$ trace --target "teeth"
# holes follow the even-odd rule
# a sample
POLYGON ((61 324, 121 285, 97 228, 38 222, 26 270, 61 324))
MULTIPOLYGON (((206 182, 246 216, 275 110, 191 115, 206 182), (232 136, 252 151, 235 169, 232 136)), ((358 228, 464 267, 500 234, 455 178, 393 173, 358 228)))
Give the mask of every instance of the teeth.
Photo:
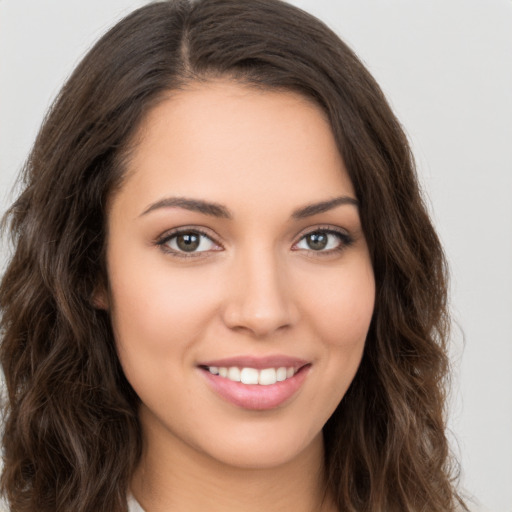
MULTIPOLYGON (((287 377, 287 370, 285 367, 281 367, 277 369, 276 374, 276 380, 279 381, 284 381, 287 377)), ((293 372, 293 367, 292 370, 293 372)))
POLYGON ((258 370, 251 368, 243 368, 240 373, 240 381, 244 384, 258 384, 258 370))
POLYGON ((294 376, 296 372, 293 367, 265 368, 260 370, 252 368, 224 367, 216 367, 212 366, 207 368, 210 373, 226 378, 232 381, 250 385, 271 385, 285 380, 294 376))
POLYGON ((235 367, 231 367, 228 369, 227 378, 230 380, 238 382, 241 380, 241 372, 239 368, 235 367))
POLYGON ((268 385, 275 384, 277 379, 276 378, 276 370, 273 368, 267 368, 269 369, 265 369, 261 370, 259 375, 258 382, 261 385, 268 385))

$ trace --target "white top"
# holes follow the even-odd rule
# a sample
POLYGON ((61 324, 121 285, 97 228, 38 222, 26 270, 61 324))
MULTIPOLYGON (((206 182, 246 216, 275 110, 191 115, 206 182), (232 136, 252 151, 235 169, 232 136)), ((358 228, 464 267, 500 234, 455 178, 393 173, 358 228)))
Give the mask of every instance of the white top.
POLYGON ((128 497, 128 511, 131 512, 144 512, 144 511, 140 505, 131 494, 128 497))

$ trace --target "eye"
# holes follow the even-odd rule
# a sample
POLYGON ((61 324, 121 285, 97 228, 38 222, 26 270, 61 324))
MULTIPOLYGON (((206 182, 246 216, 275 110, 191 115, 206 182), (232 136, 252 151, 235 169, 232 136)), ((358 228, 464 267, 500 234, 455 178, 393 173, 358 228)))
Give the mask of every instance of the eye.
POLYGON ((345 233, 339 232, 334 230, 318 229, 303 236, 295 246, 295 249, 319 252, 328 252, 341 250, 352 243, 351 237, 345 233))
POLYGON ((218 244, 217 244, 207 235, 197 230, 182 230, 165 236, 162 240, 158 241, 158 245, 162 247, 167 252, 174 253, 185 256, 188 255, 216 250, 220 249, 218 244))

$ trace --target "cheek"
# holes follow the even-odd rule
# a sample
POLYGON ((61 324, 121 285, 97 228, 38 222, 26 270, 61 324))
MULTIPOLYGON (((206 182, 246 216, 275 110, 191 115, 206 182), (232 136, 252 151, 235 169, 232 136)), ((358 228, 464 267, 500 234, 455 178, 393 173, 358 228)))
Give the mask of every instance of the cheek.
POLYGON ((118 356, 126 377, 142 401, 156 411, 166 410, 178 398, 168 390, 180 390, 180 394, 186 405, 189 387, 188 374, 183 374, 183 369, 192 365, 194 351, 201 337, 201 326, 205 325, 211 312, 209 298, 193 292, 194 288, 188 280, 168 279, 163 272, 133 272, 134 278, 119 274, 111 280, 112 296, 111 316, 118 356))
POLYGON ((144 266, 144 272, 137 266, 125 267, 118 265, 110 277, 111 295, 111 317, 119 358, 127 376, 130 381, 137 379, 137 375, 153 376, 167 379, 172 370, 180 365, 190 363, 195 345, 201 337, 202 331, 208 323, 215 311, 212 295, 216 290, 204 286, 204 277, 197 268, 195 274, 184 272, 172 272, 169 268, 163 269, 153 262, 144 266))
POLYGON ((318 328, 318 333, 325 343, 339 349, 362 351, 373 313, 375 298, 375 283, 372 269, 369 263, 360 265, 352 266, 343 272, 333 273, 325 278, 325 282, 315 281, 317 288, 323 291, 314 295, 309 292, 309 310, 312 317, 312 323, 318 328))
POLYGON ((322 274, 317 272, 315 278, 309 280, 303 290, 304 310, 308 312, 308 324, 311 328, 317 349, 318 358, 313 366, 312 378, 315 384, 311 389, 311 394, 308 398, 309 413, 316 418, 311 433, 322 428, 341 401, 351 384, 358 370, 364 350, 366 339, 374 308, 375 296, 375 285, 373 271, 368 259, 362 258, 360 260, 347 262, 345 266, 322 274), (315 295, 311 290, 319 290, 315 295))

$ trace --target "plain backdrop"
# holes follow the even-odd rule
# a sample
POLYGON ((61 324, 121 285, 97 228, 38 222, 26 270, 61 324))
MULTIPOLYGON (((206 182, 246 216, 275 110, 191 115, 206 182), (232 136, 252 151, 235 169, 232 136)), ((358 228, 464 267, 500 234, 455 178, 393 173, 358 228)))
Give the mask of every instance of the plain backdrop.
MULTIPOLYGON (((512 512, 512 0, 297 0, 291 2, 320 17, 354 48, 381 85, 410 137, 417 160, 420 177, 449 259, 452 272, 452 310, 456 321, 452 345, 453 380, 450 421, 452 445, 462 464, 461 486, 479 501, 483 511, 512 512)), ((131 0, 0 0, 0 211, 4 211, 13 197, 11 190, 17 174, 32 143, 45 112, 66 77, 90 45, 122 15, 147 2, 131 0)), ((0 247, 0 262, 7 259, 7 247, 0 247)))

